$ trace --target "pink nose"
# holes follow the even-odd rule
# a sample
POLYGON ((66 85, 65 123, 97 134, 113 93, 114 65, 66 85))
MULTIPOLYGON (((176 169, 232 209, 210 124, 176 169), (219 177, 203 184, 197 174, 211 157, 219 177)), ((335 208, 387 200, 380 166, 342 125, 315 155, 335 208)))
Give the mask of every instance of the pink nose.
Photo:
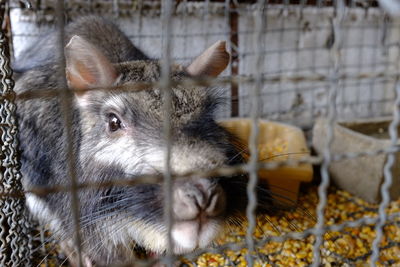
POLYGON ((190 220, 195 219, 200 216, 213 217, 220 215, 224 212, 226 204, 226 199, 225 194, 221 187, 217 184, 208 179, 199 178, 185 181, 178 181, 175 185, 173 196, 174 203, 173 204, 173 208, 175 219, 180 220, 190 220))

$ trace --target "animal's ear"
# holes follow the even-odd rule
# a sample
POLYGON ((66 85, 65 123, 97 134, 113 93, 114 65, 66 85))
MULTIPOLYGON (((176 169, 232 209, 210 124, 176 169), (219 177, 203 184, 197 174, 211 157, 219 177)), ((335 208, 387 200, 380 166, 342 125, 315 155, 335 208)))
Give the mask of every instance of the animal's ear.
MULTIPOLYGON (((86 89, 90 88, 110 86, 114 84, 117 78, 117 73, 111 62, 93 45, 81 37, 74 35, 65 47, 66 67, 66 76, 69 87, 76 89, 86 89)), ((77 95, 83 95, 78 93, 77 95)))
POLYGON ((226 50, 226 45, 225 41, 218 41, 208 48, 189 65, 186 70, 190 75, 195 76, 204 75, 216 77, 226 68, 229 63, 230 58, 230 54, 226 50))

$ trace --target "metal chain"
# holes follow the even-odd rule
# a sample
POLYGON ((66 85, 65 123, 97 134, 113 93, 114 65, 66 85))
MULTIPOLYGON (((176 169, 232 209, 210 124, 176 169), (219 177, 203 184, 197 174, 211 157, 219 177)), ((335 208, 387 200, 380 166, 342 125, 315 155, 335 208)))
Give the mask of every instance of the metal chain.
MULTIPOLYGON (((0 198, 0 264, 3 266, 30 266, 30 256, 28 226, 25 210, 25 199, 20 197, 16 198, 4 196, 0 198)), ((20 166, 17 153, 18 141, 17 142, 16 106, 13 98, 3 98, 0 103, 0 122, 1 144, 1 154, 0 192, 9 193, 17 193, 23 191, 21 180, 20 166)), ((1 95, 13 95, 13 89, 14 83, 10 66, 8 44, 8 40, 5 33, 0 30, 0 85, 1 95)), ((0 1, 0 14, 5 14, 6 0, 0 1)), ((4 15, 0 16, 0 26, 3 23, 4 15)))

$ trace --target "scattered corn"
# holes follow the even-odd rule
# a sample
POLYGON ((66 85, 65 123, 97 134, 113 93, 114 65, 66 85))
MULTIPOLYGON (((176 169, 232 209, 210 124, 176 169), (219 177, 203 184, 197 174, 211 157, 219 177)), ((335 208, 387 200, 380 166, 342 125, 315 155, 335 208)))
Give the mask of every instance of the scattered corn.
MULTIPOLYGON (((346 227, 342 232, 329 231, 324 236, 324 240, 321 250, 321 254, 323 266, 363 266, 368 265, 373 241, 375 237, 374 225, 365 225, 355 228, 346 227)), ((294 231, 303 231, 308 228, 313 227, 315 223, 315 210, 318 200, 316 188, 312 188, 300 196, 299 202, 301 206, 294 211, 286 212, 276 216, 258 216, 257 221, 257 229, 254 234, 255 239, 259 240, 266 236, 274 235, 275 236, 294 231)), ((314 236, 309 236, 303 240, 287 240, 281 243, 271 241, 256 249, 254 254, 255 266, 309 266, 312 262, 314 236)), ((367 216, 376 216, 378 206, 366 202, 353 196, 347 192, 331 188, 328 197, 328 203, 325 213, 325 222, 329 225, 355 220, 367 216)), ((381 243, 380 259, 376 266, 400 266, 400 220, 388 223, 384 228, 384 237, 381 243)), ((206 253, 193 260, 198 266, 246 266, 246 248, 239 251, 226 250, 221 254, 214 254, 206 253)), ((234 227, 218 239, 218 245, 232 242, 244 242, 248 223, 244 222, 242 227, 234 227)), ((400 212, 400 199, 391 202, 387 211, 389 213, 400 212)))
MULTIPOLYGON (((364 225, 359 227, 352 228, 348 227, 339 232, 330 231, 324 234, 324 240, 321 250, 322 266, 368 266, 372 243, 375 237, 374 225, 364 225)), ((257 221, 257 228, 254 234, 256 241, 268 236, 276 236, 295 231, 303 231, 315 225, 315 210, 318 200, 316 188, 311 188, 301 195, 299 201, 300 205, 297 209, 274 216, 258 216, 257 221)), ((273 241, 268 242, 261 246, 257 247, 252 256, 254 260, 254 266, 260 267, 279 266, 308 266, 312 263, 313 255, 313 244, 316 238, 312 235, 300 240, 289 239, 282 243, 273 241)), ((347 192, 331 188, 328 195, 328 203, 325 213, 325 221, 328 225, 341 223, 345 221, 358 219, 367 216, 376 216, 378 207, 354 197, 347 192)), ((384 237, 380 245, 380 257, 377 266, 400 266, 400 217, 392 222, 388 222, 383 229, 384 237)), ((222 266, 247 266, 246 256, 248 251, 244 249, 236 251, 227 249, 220 254, 210 253, 205 253, 193 259, 181 258, 181 266, 197 266, 202 267, 209 266, 213 267, 222 266)), ((36 253, 35 266, 45 266, 43 258, 47 254, 47 266, 60 266, 60 262, 67 266, 67 261, 57 254, 58 250, 54 243, 50 242, 44 248, 45 254, 39 249, 36 253)), ((242 227, 232 226, 222 235, 215 242, 220 245, 227 243, 244 242, 246 233, 247 222, 243 222, 242 227)), ((391 202, 387 210, 388 213, 400 212, 400 199, 391 202)))

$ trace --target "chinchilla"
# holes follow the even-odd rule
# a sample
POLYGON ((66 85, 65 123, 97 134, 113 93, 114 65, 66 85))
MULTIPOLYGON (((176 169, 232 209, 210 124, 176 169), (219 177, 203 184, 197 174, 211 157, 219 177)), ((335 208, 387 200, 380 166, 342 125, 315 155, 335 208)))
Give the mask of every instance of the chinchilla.
MULTIPOLYGON (((68 88, 74 89, 72 106, 64 112, 70 112, 72 120, 68 122, 72 129, 72 143, 68 144, 61 106, 62 99, 55 94, 44 94, 40 97, 18 98, 17 109, 24 189, 35 187, 70 186, 69 160, 73 161, 78 182, 103 182, 118 179, 134 179, 139 176, 159 174, 164 171, 164 158, 166 145, 163 132, 164 112, 162 90, 155 85, 145 90, 125 90, 135 87, 138 82, 157 82, 161 75, 160 61, 149 58, 131 43, 127 37, 111 22, 94 16, 87 16, 67 25, 65 31, 65 70, 60 71, 57 41, 57 31, 51 34, 20 58, 24 71, 14 87, 18 95, 61 91, 66 79, 68 88), (74 156, 71 160, 67 156, 67 146, 72 145, 74 156), (124 87, 124 91, 112 90, 116 87, 124 87)), ((134 257, 134 246, 141 247, 150 252, 161 255, 167 250, 167 228, 164 222, 164 191, 162 183, 82 189, 78 191, 80 233, 82 241, 82 252, 85 265, 107 266, 111 263, 123 262, 134 257)), ((221 101, 219 88, 191 85, 185 87, 178 82, 191 77, 217 77, 229 64, 229 57, 223 41, 218 41, 199 56, 189 66, 171 65, 170 78, 174 85, 172 89, 171 132, 171 171, 174 176, 197 170, 209 170, 218 167, 242 163, 243 159, 234 137, 216 123, 214 113, 221 101)), ((173 253, 180 254, 209 246, 225 225, 239 220, 246 208, 247 202, 246 190, 247 176, 239 175, 232 177, 201 177, 194 175, 190 177, 173 180, 173 203, 172 210, 174 222, 172 226, 173 253)), ((72 263, 76 263, 74 241, 74 219, 71 207, 72 198, 70 192, 60 192, 39 196, 28 192, 26 197, 29 210, 41 223, 48 226, 68 255, 72 263)), ((257 195, 266 206, 269 201, 266 192, 257 195)))

